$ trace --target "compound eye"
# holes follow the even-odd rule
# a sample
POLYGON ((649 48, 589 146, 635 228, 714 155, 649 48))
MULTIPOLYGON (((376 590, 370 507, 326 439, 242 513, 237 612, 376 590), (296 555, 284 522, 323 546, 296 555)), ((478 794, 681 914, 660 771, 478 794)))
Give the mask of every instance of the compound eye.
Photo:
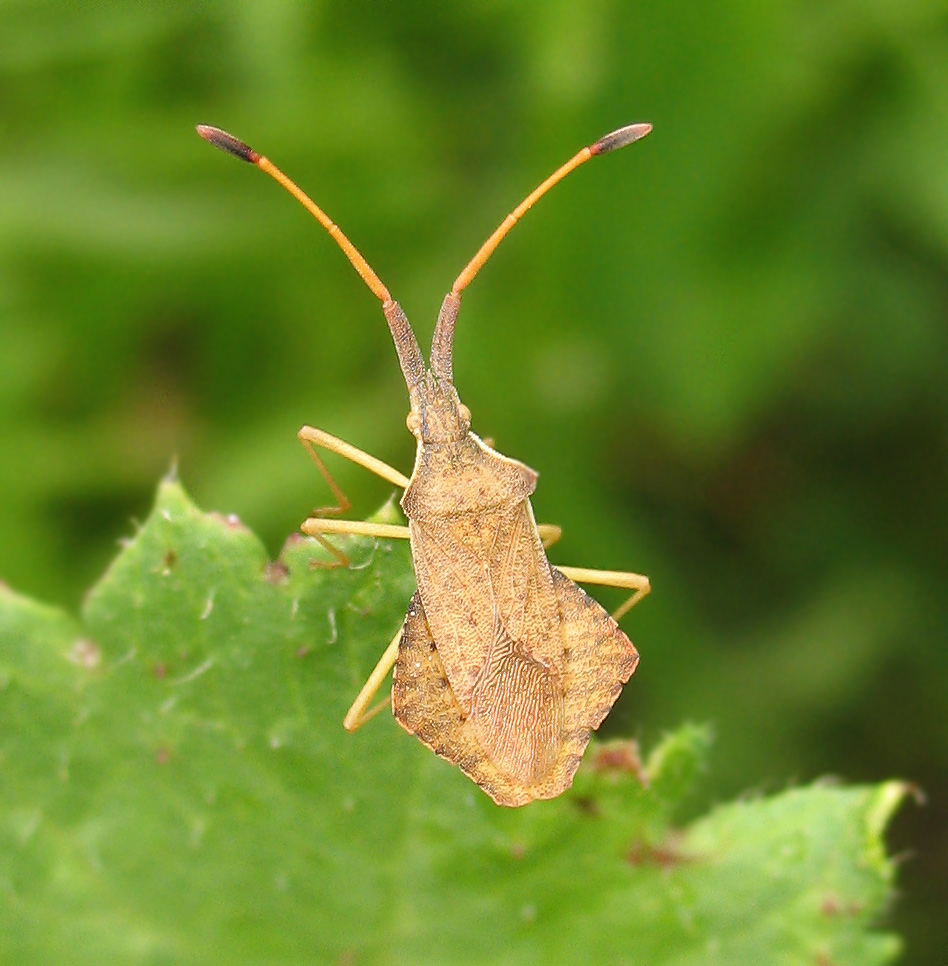
POLYGON ((421 421, 417 412, 413 410, 409 412, 406 418, 406 424, 408 429, 413 435, 417 436, 420 431, 421 421))
POLYGON ((471 413, 468 407, 462 403, 458 407, 458 412, 461 420, 464 425, 469 428, 471 423, 471 413))

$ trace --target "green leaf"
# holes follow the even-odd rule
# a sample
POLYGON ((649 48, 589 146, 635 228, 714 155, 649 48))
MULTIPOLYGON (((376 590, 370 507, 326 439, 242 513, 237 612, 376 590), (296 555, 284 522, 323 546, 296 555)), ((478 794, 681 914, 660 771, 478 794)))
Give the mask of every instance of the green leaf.
POLYGON ((684 828, 674 818, 706 758, 708 729, 688 725, 659 742, 642 765, 633 742, 594 743, 570 793, 514 811, 497 807, 464 777, 382 716, 351 737, 340 726, 346 707, 401 622, 414 582, 405 544, 351 539, 344 545, 353 565, 345 570, 313 567, 327 555, 313 540, 292 538, 275 564, 239 520, 198 512, 175 482, 163 483, 153 513, 86 600, 81 621, 0 589, 0 961, 29 963, 442 963, 855 964, 890 963, 899 941, 872 929, 888 899, 893 871, 880 837, 906 789, 897 783, 853 789, 818 785, 719 807, 684 828))

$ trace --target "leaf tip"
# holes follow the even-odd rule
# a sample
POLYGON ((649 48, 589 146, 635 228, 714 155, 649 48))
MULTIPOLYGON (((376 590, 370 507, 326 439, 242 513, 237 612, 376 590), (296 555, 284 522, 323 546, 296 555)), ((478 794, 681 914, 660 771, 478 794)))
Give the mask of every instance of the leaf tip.
POLYGON ((645 773, 652 788, 662 798, 671 804, 675 804, 683 799, 691 789, 697 776, 705 766, 707 753, 713 739, 713 733, 710 725, 687 723, 676 731, 665 736, 649 755, 645 768, 645 773))
POLYGON ((864 816, 866 835, 866 847, 871 861, 881 868, 887 867, 886 851, 883 837, 886 829, 895 813, 907 797, 911 796, 920 804, 924 804, 924 795, 918 787, 908 782, 893 779, 876 786, 866 809, 864 816))

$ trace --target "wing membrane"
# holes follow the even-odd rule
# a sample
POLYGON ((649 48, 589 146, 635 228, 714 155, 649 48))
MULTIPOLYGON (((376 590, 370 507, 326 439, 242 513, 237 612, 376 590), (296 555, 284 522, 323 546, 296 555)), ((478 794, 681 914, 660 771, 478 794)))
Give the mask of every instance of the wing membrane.
MULTIPOLYGON (((401 726, 440 756, 455 764, 499 805, 519 806, 535 799, 554 798, 570 786, 593 729, 605 718, 638 663, 637 650, 605 610, 569 579, 551 567, 557 601, 558 631, 564 641, 561 710, 554 715, 533 712, 544 703, 549 676, 543 677, 524 664, 499 668, 500 686, 486 682, 476 695, 473 715, 464 710, 456 698, 419 591, 413 598, 405 623, 395 668, 392 696, 393 711, 401 726), (494 711, 485 716, 481 705, 494 711)), ((490 649, 501 665, 510 656, 513 644, 498 625, 490 649)))
POLYGON ((558 630, 557 601, 550 567, 545 557, 528 500, 522 500, 510 508, 447 520, 436 518, 410 522, 413 555, 421 598, 449 680, 462 709, 469 714, 474 688, 490 663, 498 623, 513 643, 513 650, 559 676, 562 671, 563 642, 558 630))

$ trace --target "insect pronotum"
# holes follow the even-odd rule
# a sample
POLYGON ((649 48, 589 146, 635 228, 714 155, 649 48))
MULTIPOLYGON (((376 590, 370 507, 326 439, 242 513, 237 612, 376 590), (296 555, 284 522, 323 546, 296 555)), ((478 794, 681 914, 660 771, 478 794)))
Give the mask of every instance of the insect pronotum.
POLYGON ((571 783, 591 734, 606 716, 638 663, 638 652, 616 622, 651 589, 648 578, 638 574, 551 566, 544 551, 561 534, 558 527, 537 527, 530 503, 538 475, 525 464, 501 455, 470 431, 471 415, 453 387, 452 343, 461 294, 519 218, 550 188, 585 161, 640 140, 652 130, 646 122, 622 127, 583 149, 540 184, 502 222, 456 279, 438 314, 428 368, 404 312, 352 243, 315 203, 267 159, 220 129, 201 125, 196 130, 207 141, 272 176, 325 227, 382 305, 409 393, 408 427, 418 442, 411 478, 323 430, 305 426, 297 434, 336 498, 337 506, 314 512, 301 526, 333 553, 335 566, 349 565, 346 556, 326 539, 331 533, 409 539, 418 584, 403 626, 392 640, 345 717, 344 726, 352 732, 389 704, 389 698, 368 708, 390 669, 395 668, 390 702, 397 722, 440 756, 457 765, 498 804, 512 807, 561 794, 571 783), (408 527, 326 518, 346 512, 351 504, 323 463, 316 448, 338 453, 400 488, 408 527), (633 592, 612 617, 573 581, 625 588, 633 592))

